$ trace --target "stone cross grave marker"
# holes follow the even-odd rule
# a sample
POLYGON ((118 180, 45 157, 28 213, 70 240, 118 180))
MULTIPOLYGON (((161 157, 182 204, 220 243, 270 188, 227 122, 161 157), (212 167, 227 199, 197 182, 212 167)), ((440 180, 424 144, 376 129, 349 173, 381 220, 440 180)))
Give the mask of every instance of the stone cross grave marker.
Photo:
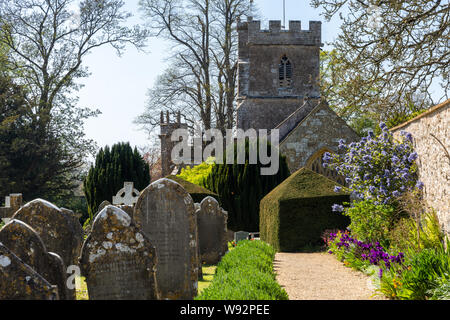
POLYGON ((250 234, 249 232, 243 231, 237 231, 239 232, 235 232, 234 237, 234 241, 237 242, 239 241, 248 239, 248 238, 250 234))
POLYGON ((138 190, 134 188, 134 183, 132 182, 124 182, 124 187, 117 192, 116 196, 113 196, 113 197, 112 201, 113 205, 125 205, 130 206, 134 205, 139 197, 139 193, 140 194, 138 190))
POLYGON ((0 230, 0 242, 15 254, 21 261, 29 266, 51 284, 57 286, 59 298, 63 300, 74 298, 69 296, 69 291, 66 286, 66 278, 64 265, 61 257, 53 253, 49 253, 38 234, 28 225, 21 221, 13 219, 0 230))
POLYGON ((114 206, 106 206, 97 216, 94 220, 91 233, 84 242, 80 259, 82 273, 86 278, 88 292, 90 300, 150 300, 159 298, 155 272, 157 263, 155 249, 148 239, 134 223, 129 215, 122 210, 114 206))
POLYGON ((158 266, 156 275, 158 284, 161 291, 161 298, 173 300, 180 299, 193 299, 197 294, 199 258, 197 245, 198 241, 197 226, 193 199, 183 187, 173 180, 164 178, 156 181, 143 190, 135 206, 133 219, 142 229, 156 248, 158 259, 158 266))
POLYGON ((199 242, 201 261, 207 264, 217 264, 223 255, 227 252, 228 248, 226 236, 227 230, 227 223, 228 215, 219 205, 219 204, 215 198, 209 196, 204 198, 200 204, 200 208, 197 212, 199 240, 199 242))
POLYGON ((0 300, 58 300, 58 292, 56 286, 53 286, 45 279, 28 265, 26 264, 10 250, 0 242, 0 300))

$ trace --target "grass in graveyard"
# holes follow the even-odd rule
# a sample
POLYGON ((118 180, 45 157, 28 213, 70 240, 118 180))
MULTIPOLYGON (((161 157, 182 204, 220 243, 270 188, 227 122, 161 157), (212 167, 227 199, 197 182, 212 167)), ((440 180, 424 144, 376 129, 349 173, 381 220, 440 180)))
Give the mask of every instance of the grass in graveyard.
POLYGON ((214 277, 217 266, 215 265, 204 265, 202 268, 203 275, 203 279, 198 281, 198 295, 200 295, 202 291, 208 287, 211 283, 214 277))

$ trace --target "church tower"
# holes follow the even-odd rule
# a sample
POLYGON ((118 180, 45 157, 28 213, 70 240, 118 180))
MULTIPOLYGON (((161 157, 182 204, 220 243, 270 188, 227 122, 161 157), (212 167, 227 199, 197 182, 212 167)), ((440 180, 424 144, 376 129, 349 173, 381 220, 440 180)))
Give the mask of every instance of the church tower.
POLYGON ((289 30, 282 30, 280 21, 269 21, 269 30, 261 30, 260 21, 253 21, 250 16, 246 22, 238 22, 238 85, 237 108, 237 127, 246 130, 250 128, 259 129, 272 129, 276 127, 298 109, 303 103, 306 98, 317 100, 320 96, 319 77, 320 65, 319 61, 321 42, 321 22, 315 21, 309 22, 309 30, 302 30, 300 21, 289 21, 289 30))

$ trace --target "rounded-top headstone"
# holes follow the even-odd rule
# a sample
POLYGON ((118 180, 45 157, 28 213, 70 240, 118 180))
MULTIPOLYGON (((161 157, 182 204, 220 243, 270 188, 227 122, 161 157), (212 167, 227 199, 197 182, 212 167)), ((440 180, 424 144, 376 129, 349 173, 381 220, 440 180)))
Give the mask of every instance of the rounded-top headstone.
POLYGON ((51 284, 32 268, 18 257, 8 248, 0 242, 0 300, 58 300, 58 292, 56 287, 51 284))
POLYGON ((156 247, 158 259, 157 281, 161 292, 161 298, 173 300, 180 299, 193 299, 197 294, 199 260, 198 253, 198 239, 196 218, 193 199, 181 185, 172 180, 164 178, 154 182, 142 191, 135 206, 133 218, 156 247))
POLYGON ((63 300, 70 299, 74 299, 74 295, 66 288, 66 277, 64 264, 61 258, 57 254, 49 253, 39 235, 27 223, 14 219, 0 229, 0 242, 4 244, 10 250, 25 263, 32 268, 51 284, 58 286, 59 298, 63 300))
POLYGON ((108 205, 94 219, 91 232, 83 244, 80 262, 82 273, 86 278, 88 292, 90 300, 144 300, 159 299, 159 294, 156 279, 156 271, 157 261, 155 249, 149 240, 134 223, 126 212, 114 206, 108 205))
POLYGON ((65 265, 69 266, 73 264, 76 257, 73 256, 73 246, 76 241, 76 232, 67 215, 59 208, 55 205, 47 201, 40 199, 36 199, 27 203, 16 212, 12 218, 15 219, 20 220, 31 226, 39 235, 46 246, 47 250, 58 254, 63 260, 65 265))
POLYGON ((222 209, 216 199, 209 196, 204 198, 200 204, 200 208, 197 212, 200 254, 202 262, 209 264, 217 264, 228 249, 227 240, 227 220, 228 216, 227 212, 222 209))

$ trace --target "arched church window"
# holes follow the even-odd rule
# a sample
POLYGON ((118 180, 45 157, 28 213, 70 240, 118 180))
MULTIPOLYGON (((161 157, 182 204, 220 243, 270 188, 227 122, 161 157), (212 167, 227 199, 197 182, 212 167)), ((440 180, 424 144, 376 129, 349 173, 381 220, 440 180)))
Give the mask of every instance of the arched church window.
POLYGON ((290 61, 285 54, 284 56, 283 54, 279 67, 279 79, 280 87, 289 87, 291 86, 292 78, 292 65, 290 61))
POLYGON ((321 174, 330 179, 335 181, 340 184, 345 186, 346 184, 345 179, 343 176, 336 174, 338 173, 334 170, 330 170, 329 168, 324 168, 323 166, 324 160, 323 162, 323 157, 325 152, 329 152, 331 153, 333 152, 328 149, 325 148, 318 151, 313 155, 310 158, 307 162, 306 165, 307 168, 317 173, 321 174))

